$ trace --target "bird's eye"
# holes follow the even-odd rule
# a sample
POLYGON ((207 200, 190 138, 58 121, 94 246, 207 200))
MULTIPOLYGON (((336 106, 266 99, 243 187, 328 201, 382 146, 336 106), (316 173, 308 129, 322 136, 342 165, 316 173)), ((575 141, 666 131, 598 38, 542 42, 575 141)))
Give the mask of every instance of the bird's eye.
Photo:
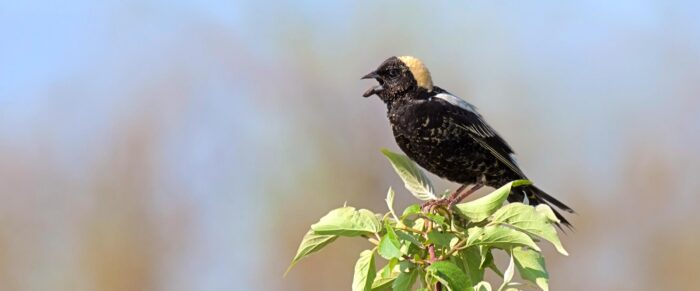
POLYGON ((395 69, 392 69, 387 72, 387 73, 389 77, 394 78, 398 77, 400 73, 399 70, 395 69))

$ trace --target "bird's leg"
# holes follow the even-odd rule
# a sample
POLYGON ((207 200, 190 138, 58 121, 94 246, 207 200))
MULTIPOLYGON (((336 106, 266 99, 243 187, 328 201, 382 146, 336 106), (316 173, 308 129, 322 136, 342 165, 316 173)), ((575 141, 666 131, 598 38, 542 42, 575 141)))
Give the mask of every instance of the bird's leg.
POLYGON ((431 206, 437 205, 441 205, 445 206, 449 205, 450 201, 451 201, 457 198, 457 196, 469 185, 463 184, 457 190, 453 192, 448 196, 441 199, 434 200, 430 200, 426 202, 422 205, 422 209, 426 209, 431 206))
POLYGON ((478 182, 478 183, 468 190, 461 193, 454 196, 456 197, 451 197, 449 200, 448 209, 452 207, 453 205, 458 203, 485 185, 481 182, 478 182))
POLYGON ((444 200, 445 199, 442 199, 438 200, 429 200, 422 204, 421 207, 422 212, 429 212, 430 208, 434 206, 439 204, 440 202, 444 200))
POLYGON ((463 184, 455 191, 451 193, 448 197, 449 200, 455 199, 467 186, 467 184, 463 184))

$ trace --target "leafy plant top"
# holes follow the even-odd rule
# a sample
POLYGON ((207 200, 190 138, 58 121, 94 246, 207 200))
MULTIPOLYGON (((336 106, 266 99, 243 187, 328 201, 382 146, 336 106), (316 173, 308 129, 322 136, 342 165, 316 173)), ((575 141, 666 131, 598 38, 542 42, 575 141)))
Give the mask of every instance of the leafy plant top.
MULTIPOLYGON (((542 290, 548 290, 549 275, 538 242, 549 241, 561 255, 569 255, 559 239, 555 226, 559 222, 551 209, 545 205, 532 206, 520 203, 506 203, 506 199, 513 187, 530 184, 528 180, 518 180, 509 183, 481 198, 456 205, 449 209, 442 204, 412 204, 399 213, 394 208, 395 191, 389 187, 386 197, 388 212, 380 214, 368 210, 345 206, 332 210, 311 227, 304 237, 287 271, 304 258, 320 250, 340 237, 361 237, 370 243, 370 247, 360 253, 355 264, 352 291, 387 290, 421 290, 484 291, 501 290, 510 291, 519 290, 526 285, 536 286, 542 290), (503 272, 494 262, 492 253, 497 250, 507 253, 510 259, 503 272), (484 273, 490 270, 503 279, 497 284, 484 281, 484 273), (523 282, 514 281, 515 269, 523 282), (382 266, 377 266, 377 261, 382 261, 382 266)), ((427 176, 406 156, 384 149, 383 152, 403 181, 405 187, 415 198, 425 201, 441 199, 445 194, 437 194, 427 176)))

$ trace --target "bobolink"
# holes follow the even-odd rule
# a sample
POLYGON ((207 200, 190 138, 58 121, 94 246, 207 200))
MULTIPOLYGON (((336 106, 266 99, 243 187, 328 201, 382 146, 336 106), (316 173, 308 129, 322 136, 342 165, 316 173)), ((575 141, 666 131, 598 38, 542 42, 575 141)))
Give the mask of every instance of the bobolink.
MULTIPOLYGON (((387 58, 377 69, 366 75, 361 79, 375 79, 380 83, 366 91, 362 96, 367 97, 376 94, 387 106, 387 113, 396 142, 408 157, 427 170, 448 180, 462 184, 446 201, 450 207, 484 185, 497 188, 511 181, 527 178, 513 157, 514 152, 511 148, 484 119, 473 105, 439 87, 433 85, 430 73, 423 63, 417 58, 409 56, 387 58), (467 191, 463 190, 470 184, 474 186, 467 191)), ((533 185, 514 188, 508 198, 509 202, 523 202, 533 205, 542 204, 553 205, 564 211, 573 212, 571 208, 533 185)), ((572 226, 557 210, 553 209, 556 215, 564 225, 572 226)))

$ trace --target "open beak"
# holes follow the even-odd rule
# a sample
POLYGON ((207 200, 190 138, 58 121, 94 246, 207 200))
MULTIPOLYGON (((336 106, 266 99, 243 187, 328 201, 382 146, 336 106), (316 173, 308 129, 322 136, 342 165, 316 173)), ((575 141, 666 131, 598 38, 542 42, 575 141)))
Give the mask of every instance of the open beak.
MULTIPOLYGON (((368 97, 372 95, 376 94, 380 92, 384 89, 381 84, 379 84, 370 88, 366 91, 363 93, 363 97, 368 97)), ((362 79, 377 79, 380 77, 379 76, 376 71, 373 71, 366 75, 361 78, 362 79)))

